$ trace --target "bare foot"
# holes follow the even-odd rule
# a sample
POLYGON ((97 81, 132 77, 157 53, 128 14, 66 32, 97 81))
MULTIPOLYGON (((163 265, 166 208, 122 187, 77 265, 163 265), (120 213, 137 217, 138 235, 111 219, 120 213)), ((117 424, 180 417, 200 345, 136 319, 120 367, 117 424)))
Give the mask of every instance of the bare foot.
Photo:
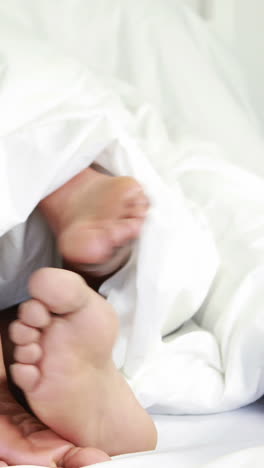
POLYGON ((26 412, 13 398, 10 393, 4 380, 1 378, 0 385, 0 466, 19 465, 34 465, 51 467, 76 468, 106 461, 110 459, 106 454, 96 449, 90 448, 80 448, 73 446, 73 444, 63 439, 26 412))
POLYGON ((33 298, 21 306, 19 315, 20 319, 11 324, 10 331, 11 338, 16 345, 15 352, 16 363, 11 366, 11 373, 16 384, 24 391, 31 408, 40 420, 62 437, 79 446, 90 446, 98 448, 111 455, 154 449, 156 444, 156 430, 151 419, 138 403, 126 382, 113 363, 111 355, 118 330, 117 319, 110 305, 102 298, 88 287, 80 276, 69 271, 46 268, 35 272, 30 280, 29 289, 33 298))
POLYGON ((149 205, 142 188, 135 179, 128 177, 113 177, 99 172, 89 167, 80 173, 63 186, 42 201, 39 206, 56 235, 60 252, 68 262, 80 271, 90 272, 94 275, 99 277, 107 275, 115 271, 127 261, 131 250, 131 242, 138 237, 149 205))

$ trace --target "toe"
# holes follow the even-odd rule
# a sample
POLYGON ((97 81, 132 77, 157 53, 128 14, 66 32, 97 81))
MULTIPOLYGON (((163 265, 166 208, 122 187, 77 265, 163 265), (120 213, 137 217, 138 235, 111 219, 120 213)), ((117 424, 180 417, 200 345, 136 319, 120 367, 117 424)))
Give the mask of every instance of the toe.
POLYGON ((63 460, 58 464, 65 468, 78 468, 108 461, 112 460, 106 453, 98 449, 92 448, 78 448, 74 447, 65 455, 63 460))
POLYGON ((38 362, 41 358, 43 353, 41 348, 39 344, 35 343, 30 343, 32 344, 21 346, 16 346, 14 350, 14 358, 16 362, 26 364, 34 364, 38 362))
POLYGON ((89 299, 89 292, 90 290, 82 278, 77 274, 67 270, 51 268, 43 268, 33 274, 29 282, 29 287, 31 295, 38 299, 40 301, 47 304, 48 309, 57 314, 66 314, 77 310, 87 303, 87 299, 89 299))
POLYGON ((130 195, 127 199, 127 203, 132 204, 143 204, 149 206, 149 199, 144 192, 142 187, 139 187, 141 188, 137 191, 130 193, 130 195))
POLYGON ((135 200, 130 202, 127 206, 127 216, 125 217, 130 217, 130 218, 134 217, 138 217, 145 218, 147 214, 149 207, 149 203, 147 199, 146 198, 142 198, 142 199, 135 200))
POLYGON ((127 179, 125 176, 126 181, 125 182, 126 187, 123 193, 123 200, 127 203, 132 203, 136 202, 143 203, 149 203, 148 197, 146 195, 142 186, 133 178, 128 177, 127 179))
POLYGON ((13 380, 23 391, 28 392, 33 391, 40 379, 40 372, 37 367, 33 365, 29 365, 25 364, 15 363, 10 366, 10 370, 13 380))
POLYGON ((40 333, 37 329, 29 327, 25 325, 18 320, 17 320, 13 322, 12 322, 9 327, 9 334, 10 338, 15 344, 20 345, 26 345, 38 341, 40 337, 40 333))
POLYGON ((19 318, 21 322, 26 325, 31 326, 29 327, 43 328, 47 327, 50 323, 51 317, 47 309, 44 304, 34 299, 30 299, 30 300, 20 305, 19 310, 19 318))
POLYGON ((117 247, 122 246, 128 242, 134 240, 139 237, 143 223, 140 218, 124 218, 126 219, 121 219, 114 224, 111 230, 111 240, 114 246, 117 247))
POLYGON ((127 176, 122 176, 117 178, 116 177, 115 181, 119 180, 119 189, 123 199, 127 201, 143 196, 145 197, 144 193, 143 188, 139 182, 135 179, 133 177, 127 176))

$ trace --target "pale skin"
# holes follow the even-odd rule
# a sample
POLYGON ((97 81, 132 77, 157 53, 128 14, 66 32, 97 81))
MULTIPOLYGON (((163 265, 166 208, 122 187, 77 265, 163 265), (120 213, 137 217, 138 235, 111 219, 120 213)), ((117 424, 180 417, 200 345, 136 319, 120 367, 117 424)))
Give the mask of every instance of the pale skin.
POLYGON ((64 439, 27 412, 15 400, 11 394, 7 386, 3 361, 0 353, 0 466, 17 465, 25 465, 56 466, 66 468, 79 468, 79 467, 109 460, 109 456, 105 453, 99 450, 92 448, 81 448, 64 439))
MULTIPOLYGON (((149 416, 137 401, 122 375, 117 370, 112 360, 112 351, 118 332, 118 320, 110 305, 86 284, 79 275, 65 270, 43 269, 33 274, 28 285, 32 299, 20 306, 18 319, 10 325, 10 336, 15 346, 14 356, 15 362, 11 369, 13 379, 24 392, 33 412, 46 427, 50 438, 45 449, 47 459, 55 460, 56 465, 72 468, 108 460, 111 455, 155 449, 157 437, 155 426, 149 416), (55 450, 65 452, 57 463, 55 450), (68 459, 65 454, 74 449, 74 454, 68 459)), ((87 281, 97 278, 97 284, 122 266, 130 255, 131 243, 139 236, 149 204, 142 188, 134 179, 127 177, 114 178, 88 168, 40 203, 40 208, 50 224, 57 238, 59 249, 73 270, 80 271, 87 281)), ((43 464, 43 454, 41 448, 35 448, 34 455, 27 449, 28 435, 22 435, 24 444, 20 452, 24 461, 19 461, 18 453, 11 449, 11 458, 0 456, 5 464, 43 464)), ((10 425, 5 430, 14 436, 15 427, 10 425)), ((5 389, 6 398, 11 398, 5 389)))
POLYGON ((130 177, 111 177, 89 167, 73 178, 66 184, 41 202, 39 206, 42 212, 48 221, 56 236, 59 249, 65 260, 81 272, 88 272, 93 276, 101 277, 111 274, 127 261, 131 248, 131 243, 139 236, 149 205, 148 200, 140 184, 134 179, 130 177))

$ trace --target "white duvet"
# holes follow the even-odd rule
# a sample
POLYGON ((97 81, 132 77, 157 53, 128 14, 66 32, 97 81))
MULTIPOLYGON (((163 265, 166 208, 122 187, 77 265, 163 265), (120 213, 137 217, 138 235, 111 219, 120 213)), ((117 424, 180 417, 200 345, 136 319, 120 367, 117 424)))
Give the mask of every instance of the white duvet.
POLYGON ((29 273, 41 265, 57 265, 52 239, 45 224, 33 210, 41 199, 95 160, 116 175, 132 175, 142 183, 151 201, 151 209, 141 237, 128 264, 102 287, 101 291, 114 306, 120 318, 121 332, 114 354, 115 360, 143 405, 155 413, 206 413, 230 410, 254 401, 264 393, 264 323, 263 298, 264 276, 264 178, 263 141, 246 96, 240 76, 228 54, 209 33, 203 23, 177 1, 143 0, 133 2, 126 0, 47 0, 43 2, 10 0, 0 3, 0 191, 1 206, 0 229, 0 308, 27 298, 26 284, 29 273))

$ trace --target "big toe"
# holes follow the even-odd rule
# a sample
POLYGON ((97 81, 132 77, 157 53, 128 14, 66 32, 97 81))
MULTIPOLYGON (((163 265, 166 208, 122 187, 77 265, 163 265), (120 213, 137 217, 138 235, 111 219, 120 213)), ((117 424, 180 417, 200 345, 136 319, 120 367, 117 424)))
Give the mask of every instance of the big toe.
POLYGON ((88 288, 83 279, 77 274, 63 269, 49 268, 41 268, 32 274, 29 283, 29 290, 32 296, 38 300, 46 304, 47 309, 56 314, 66 314, 79 309, 86 304, 87 301, 91 294, 91 290, 88 295, 88 288))

